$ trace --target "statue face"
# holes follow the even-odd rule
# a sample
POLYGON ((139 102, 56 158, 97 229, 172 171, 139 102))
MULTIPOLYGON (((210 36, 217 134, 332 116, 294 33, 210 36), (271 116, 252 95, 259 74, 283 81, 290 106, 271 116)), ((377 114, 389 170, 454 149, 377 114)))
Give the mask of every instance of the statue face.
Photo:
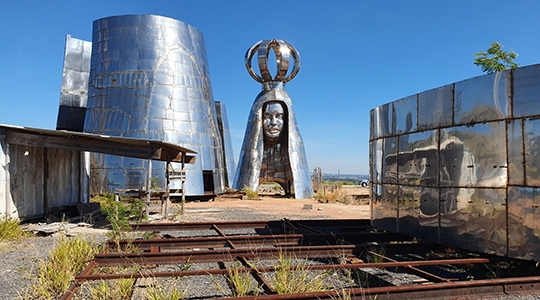
POLYGON ((279 137, 283 128, 284 120, 284 110, 280 102, 269 102, 266 107, 263 113, 263 128, 264 134, 267 139, 268 140, 273 142, 278 140, 279 137))

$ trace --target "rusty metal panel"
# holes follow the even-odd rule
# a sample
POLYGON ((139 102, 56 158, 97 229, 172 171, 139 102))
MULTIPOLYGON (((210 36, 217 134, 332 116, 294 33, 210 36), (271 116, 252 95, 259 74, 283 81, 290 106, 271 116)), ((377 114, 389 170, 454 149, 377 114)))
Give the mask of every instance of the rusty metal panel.
POLYGON ((513 71, 513 117, 516 118, 521 117, 536 116, 540 115, 540 105, 538 105, 540 98, 540 65, 534 65, 515 69, 513 71))
POLYGON ((540 221, 540 189, 533 187, 521 187, 513 186, 508 189, 508 255, 517 258, 531 260, 540 260, 540 221))
POLYGON ((499 72, 462 81, 455 84, 455 124, 466 124, 498 120, 504 119, 510 116, 510 112, 511 80, 510 71, 505 72, 499 72))
POLYGON ((443 188, 441 195, 441 208, 445 208, 441 212, 441 243, 448 245, 457 246, 467 249, 498 255, 507 255, 506 244, 507 244, 506 217, 506 189, 482 188, 443 188))
POLYGON ((398 186, 387 184, 385 185, 372 185, 372 222, 374 226, 395 232, 397 232, 398 204, 398 186))
POLYGON ((44 176, 45 172, 44 167, 44 148, 38 147, 26 146, 10 144, 10 148, 9 152, 10 158, 9 168, 10 178, 10 188, 13 200, 18 212, 20 218, 42 215, 45 213, 44 209, 45 205, 44 190, 45 180, 44 176))
POLYGON ((397 183, 397 151, 397 138, 393 137, 390 137, 385 139, 383 143, 384 147, 383 151, 382 174, 383 177, 381 182, 386 183, 393 184, 397 183))
POLYGON ((399 136, 399 149, 397 157, 398 165, 398 183, 401 184, 419 186, 438 186, 438 169, 439 160, 438 145, 439 139, 437 130, 426 131, 403 135, 399 136))
POLYGON ((512 120, 508 122, 508 133, 507 131, 508 139, 508 174, 509 184, 516 185, 525 185, 525 165, 524 144, 525 142, 523 132, 523 120, 512 120))
POLYGON ((525 173, 527 186, 536 187, 540 187, 540 119, 524 119, 524 129, 525 135, 524 143, 525 173))
POLYGON ((459 126, 448 129, 445 134, 441 134, 441 174, 446 174, 447 178, 441 175, 441 186, 450 187, 505 187, 507 180, 506 145, 506 127, 504 121, 494 121, 496 122, 481 123, 470 126, 459 126))
POLYGON ((414 95, 394 102, 395 120, 395 130, 397 134, 401 134, 416 131, 417 119, 417 95, 414 95))
POLYGON ((447 85, 418 94, 418 130, 434 129, 439 127, 452 125, 453 121, 453 85, 447 85))
POLYGON ((399 232, 401 232, 431 241, 438 242, 439 218, 439 195, 438 188, 423 187, 415 186, 407 186, 401 185, 399 197, 399 214, 398 224, 399 232))

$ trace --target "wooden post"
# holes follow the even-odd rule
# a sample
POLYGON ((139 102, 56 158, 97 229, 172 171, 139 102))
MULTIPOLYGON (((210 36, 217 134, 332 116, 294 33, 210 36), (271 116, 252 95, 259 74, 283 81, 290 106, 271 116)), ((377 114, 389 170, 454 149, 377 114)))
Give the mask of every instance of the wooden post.
POLYGON ((186 175, 185 164, 185 157, 186 153, 182 152, 182 172, 184 175, 182 178, 182 188, 181 209, 181 213, 183 216, 185 209, 185 182, 187 174, 186 175))
POLYGON ((150 204, 152 189, 152 184, 151 180, 152 176, 152 159, 148 159, 148 174, 147 181, 146 200, 146 214, 147 220, 149 216, 150 204))
POLYGON ((169 157, 166 164, 166 194, 165 213, 165 218, 168 218, 169 207, 170 199, 170 176, 169 171, 170 173, 171 162, 169 157))

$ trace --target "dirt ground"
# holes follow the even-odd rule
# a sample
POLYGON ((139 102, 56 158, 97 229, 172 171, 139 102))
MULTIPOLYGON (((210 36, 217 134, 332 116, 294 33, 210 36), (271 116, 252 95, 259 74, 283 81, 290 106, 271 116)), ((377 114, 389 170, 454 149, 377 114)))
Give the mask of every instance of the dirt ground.
MULTIPOLYGON (((292 219, 370 219, 369 192, 369 188, 342 188, 342 194, 351 195, 352 200, 347 204, 337 202, 333 203, 321 203, 314 199, 292 199, 261 196, 256 200, 248 200, 244 195, 243 199, 224 196, 217 197, 214 201, 190 202, 185 203, 185 215, 179 218, 183 221, 219 221, 223 213, 233 210, 239 213, 239 217, 242 217, 242 212, 259 215, 262 218, 270 220, 287 218, 292 219)), ((180 207, 180 203, 172 203, 171 212, 177 211, 180 207)))

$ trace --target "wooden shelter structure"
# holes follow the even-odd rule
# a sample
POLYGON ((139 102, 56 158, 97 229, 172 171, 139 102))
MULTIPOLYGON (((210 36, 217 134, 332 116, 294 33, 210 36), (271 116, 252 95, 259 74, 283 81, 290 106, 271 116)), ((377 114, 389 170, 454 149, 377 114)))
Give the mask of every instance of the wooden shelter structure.
POLYGON ((24 220, 44 216, 54 207, 79 204, 89 202, 89 171, 90 167, 89 152, 108 154, 143 159, 165 161, 168 165, 172 162, 178 162, 184 165, 195 162, 195 151, 173 144, 160 141, 110 136, 60 130, 41 129, 7 125, 0 125, 0 215, 24 220))

